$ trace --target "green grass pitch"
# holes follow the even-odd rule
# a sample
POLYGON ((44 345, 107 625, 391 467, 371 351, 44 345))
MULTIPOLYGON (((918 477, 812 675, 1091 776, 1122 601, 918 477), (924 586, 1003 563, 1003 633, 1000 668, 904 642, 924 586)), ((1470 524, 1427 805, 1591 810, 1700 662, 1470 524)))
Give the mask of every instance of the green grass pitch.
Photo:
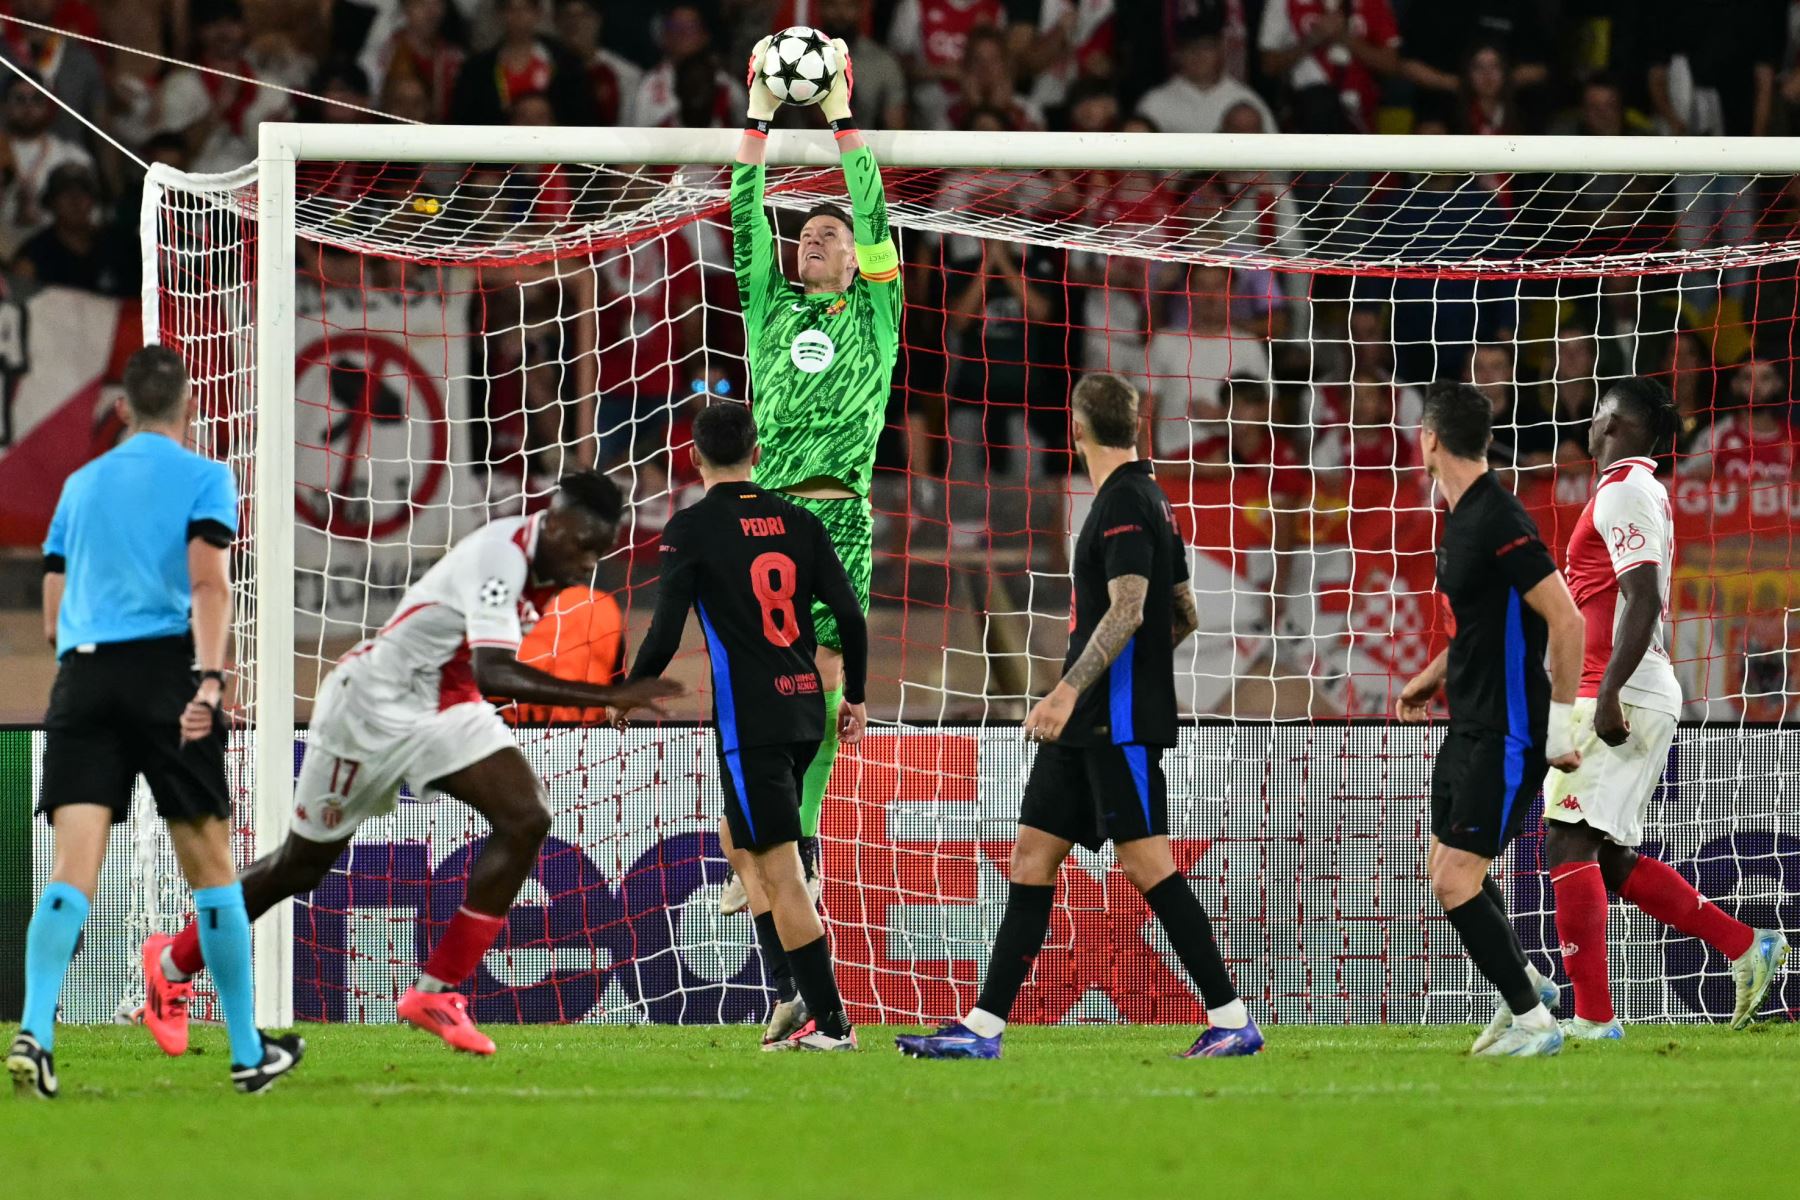
POLYGON ((372 1200, 418 1197, 538 1198, 703 1197, 721 1200, 962 1197, 1225 1198, 1368 1196, 1622 1198, 1794 1195, 1795 1168, 1785 1157, 1800 1106, 1800 1028, 1783 1024, 1734 1033, 1718 1027, 1633 1027, 1625 1044, 1572 1044, 1557 1060, 1470 1060, 1471 1028, 1271 1028, 1269 1051, 1254 1060, 1175 1060, 1191 1030, 1138 1027, 1017 1028, 1001 1062, 915 1062, 896 1055, 890 1029, 863 1027, 860 1055, 761 1055, 751 1027, 492 1027, 501 1052, 489 1061, 454 1055, 428 1036, 398 1027, 303 1027, 309 1050, 301 1070, 264 1097, 241 1097, 228 1089, 223 1031, 197 1027, 188 1059, 166 1060, 140 1029, 63 1028, 56 1046, 64 1096, 53 1105, 9 1098, 3 1109, 4 1196, 372 1200))

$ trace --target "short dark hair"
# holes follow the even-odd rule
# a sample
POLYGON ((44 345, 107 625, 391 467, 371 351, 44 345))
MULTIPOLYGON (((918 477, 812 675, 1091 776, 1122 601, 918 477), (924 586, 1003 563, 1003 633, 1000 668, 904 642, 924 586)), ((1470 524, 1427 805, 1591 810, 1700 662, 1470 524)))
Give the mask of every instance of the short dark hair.
POLYGON ((565 475, 559 480, 557 502, 559 507, 580 509, 592 517, 615 527, 622 519, 624 511, 624 497, 618 485, 606 475, 591 469, 565 475))
POLYGON ((1639 425, 1645 437, 1644 452, 1652 457, 1671 450, 1681 423, 1680 415, 1667 388, 1656 378, 1644 376, 1633 376, 1614 381, 1602 393, 1602 402, 1609 397, 1639 425))
POLYGON ((1492 406, 1486 395, 1472 385, 1458 382, 1441 381, 1431 385, 1426 394, 1422 420, 1423 427, 1436 434, 1447 451, 1456 457, 1476 461, 1485 461, 1492 434, 1492 406))
POLYGON ((1093 373, 1080 378, 1072 392, 1071 407, 1086 426, 1093 439, 1101 445, 1121 449, 1136 448, 1139 437, 1139 398, 1136 389, 1122 377, 1107 373, 1093 373))
POLYGON ((139 421, 160 422, 169 420, 177 414, 188 391, 189 378, 183 361, 175 351, 158 344, 141 347, 130 356, 124 369, 122 381, 130 411, 139 421))
POLYGON ((726 468, 743 464, 750 459, 758 441, 755 423, 748 407, 740 403, 729 402, 710 405, 700 412, 693 424, 694 445, 706 463, 715 467, 726 468))
POLYGON ((828 202, 822 202, 815 205, 806 212, 802 221, 802 227, 816 217, 827 217, 838 221, 844 225, 846 229, 854 233, 854 227, 851 217, 841 206, 828 202))

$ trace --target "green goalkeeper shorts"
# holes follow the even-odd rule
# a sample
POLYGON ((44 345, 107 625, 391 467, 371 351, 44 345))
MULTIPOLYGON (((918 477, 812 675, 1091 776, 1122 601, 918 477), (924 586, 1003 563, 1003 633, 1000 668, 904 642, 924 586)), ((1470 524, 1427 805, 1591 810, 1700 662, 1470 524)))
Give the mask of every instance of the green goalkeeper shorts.
MULTIPOLYGON (((815 514, 824 524, 832 544, 844 566, 865 616, 869 610, 872 569, 872 547, 873 527, 871 506, 867 500, 860 498, 818 498, 787 495, 787 499, 815 514)), ((815 600, 812 610, 817 641, 820 646, 836 651, 842 651, 842 638, 835 618, 825 605, 815 600)))

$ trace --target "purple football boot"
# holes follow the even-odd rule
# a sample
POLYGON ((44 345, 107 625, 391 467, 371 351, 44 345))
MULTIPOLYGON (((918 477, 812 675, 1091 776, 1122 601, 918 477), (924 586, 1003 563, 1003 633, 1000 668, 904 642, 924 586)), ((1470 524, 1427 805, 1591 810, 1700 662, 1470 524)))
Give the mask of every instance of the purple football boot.
POLYGON ((896 1046, 903 1055, 923 1059, 999 1059, 1001 1055, 1001 1036, 982 1037, 959 1022, 952 1022, 927 1035, 904 1035, 896 1037, 896 1046))
POLYGON ((1255 1055, 1263 1050, 1265 1042, 1258 1026, 1252 1018, 1243 1028, 1231 1029, 1210 1026, 1181 1057, 1186 1058, 1246 1056, 1255 1055))

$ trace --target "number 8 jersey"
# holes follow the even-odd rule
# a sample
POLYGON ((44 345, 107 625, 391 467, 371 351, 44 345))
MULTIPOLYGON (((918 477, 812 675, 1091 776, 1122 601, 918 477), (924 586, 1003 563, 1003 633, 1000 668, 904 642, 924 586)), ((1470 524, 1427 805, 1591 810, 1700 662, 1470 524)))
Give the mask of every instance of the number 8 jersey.
POLYGON ((725 482, 713 486, 700 501, 675 515, 664 529, 660 550, 662 572, 654 618, 632 669, 632 679, 660 676, 676 653, 690 607, 698 616, 711 662, 715 725, 725 751, 822 739, 826 717, 815 661, 816 645, 810 605, 815 597, 834 613, 843 636, 846 701, 863 702, 867 663, 867 631, 860 604, 821 520, 775 493, 746 482, 725 482))
MULTIPOLYGON (((1576 525, 1568 546, 1567 581, 1585 624, 1584 660, 1578 696, 1596 697, 1613 650, 1615 630, 1623 609, 1618 580, 1627 572, 1641 567, 1654 570, 1664 621, 1667 617, 1674 548, 1673 519, 1667 490, 1655 479, 1653 459, 1623 458, 1601 471, 1594 494, 1576 525)), ((1646 653, 1620 691, 1621 702, 1674 716, 1680 715, 1683 697, 1667 652, 1663 620, 1659 620, 1646 653)))

